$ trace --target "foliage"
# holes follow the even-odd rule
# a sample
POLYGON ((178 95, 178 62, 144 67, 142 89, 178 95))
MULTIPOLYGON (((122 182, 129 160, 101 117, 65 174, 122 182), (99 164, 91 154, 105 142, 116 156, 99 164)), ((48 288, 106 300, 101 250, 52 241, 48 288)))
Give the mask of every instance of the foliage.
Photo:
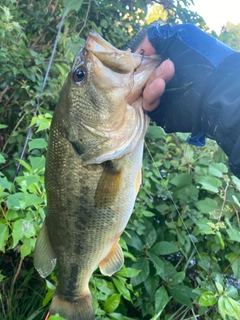
POLYGON ((238 51, 240 51, 240 24, 235 25, 235 24, 228 22, 227 22, 226 26, 223 27, 220 36, 220 40, 229 46, 238 51))
MULTIPOLYGON (((159 127, 151 126, 147 134, 143 165, 143 185, 139 193, 133 214, 121 239, 125 257, 125 267, 110 278, 102 276, 97 268, 90 282, 97 319, 127 320, 132 319, 181 319, 199 316, 203 319, 235 319, 239 312, 239 292, 240 264, 239 233, 240 183, 228 170, 225 157, 212 141, 204 149, 196 149, 185 144, 185 135, 165 135, 159 127)), ((26 1, 2 0, 0 8, 0 141, 1 151, 0 196, 1 206, 0 229, 0 269, 1 303, 0 319, 19 320, 44 319, 58 280, 54 272, 45 280, 41 279, 33 267, 32 256, 36 239, 45 216, 46 200, 44 185, 44 169, 49 127, 52 115, 60 90, 75 54, 83 43, 90 28, 94 28, 117 47, 123 48, 144 21, 148 1, 138 0, 115 1, 111 3, 107 0, 97 1, 84 1, 69 0, 65 11, 65 1, 26 1), (54 60, 44 90, 43 83, 61 19, 65 12, 66 16, 60 35, 54 60), (33 134, 30 138, 25 159, 20 159, 27 131, 31 125, 33 134), (21 172, 14 178, 17 164, 21 164, 21 172)), ((193 22, 207 29, 201 17, 189 10, 190 1, 164 1, 164 8, 168 13, 167 22, 193 22)), ((57 315, 49 319, 60 319, 57 315)))
POLYGON ((158 20, 167 21, 169 13, 168 12, 164 7, 162 4, 155 3, 149 8, 148 13, 145 20, 148 25, 154 21, 158 20))

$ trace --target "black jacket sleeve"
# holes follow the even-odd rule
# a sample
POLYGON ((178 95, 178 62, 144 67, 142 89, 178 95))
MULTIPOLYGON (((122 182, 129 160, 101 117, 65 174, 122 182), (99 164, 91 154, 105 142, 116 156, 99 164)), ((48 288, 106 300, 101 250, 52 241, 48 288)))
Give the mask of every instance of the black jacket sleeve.
POLYGON ((158 53, 166 58, 170 58, 173 62, 175 66, 175 74, 173 78, 166 87, 166 91, 162 97, 161 102, 158 108, 152 112, 147 113, 151 119, 164 128, 166 132, 191 132, 188 142, 194 145, 201 146, 205 144, 205 137, 214 139, 228 156, 231 170, 236 176, 240 178, 240 54, 204 32, 192 24, 172 25, 158 26, 150 27, 147 32, 149 40, 158 53))

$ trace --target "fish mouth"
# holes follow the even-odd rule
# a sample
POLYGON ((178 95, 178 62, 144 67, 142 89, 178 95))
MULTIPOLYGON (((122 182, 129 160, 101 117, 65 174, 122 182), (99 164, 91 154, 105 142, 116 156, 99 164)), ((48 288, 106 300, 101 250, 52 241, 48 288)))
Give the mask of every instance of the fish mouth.
POLYGON ((113 46, 100 36, 96 31, 92 30, 89 34, 86 44, 86 49, 93 54, 100 60, 102 64, 111 70, 120 74, 127 74, 138 68, 140 65, 142 60, 141 55, 136 55, 133 57, 130 50, 124 51, 118 49, 113 46))
POLYGON ((127 101, 131 106, 141 95, 144 87, 152 70, 159 66, 162 60, 159 55, 144 56, 140 54, 132 53, 130 49, 126 51, 120 50, 113 46, 101 37, 96 31, 92 30, 89 34, 86 44, 86 49, 94 55, 104 66, 113 71, 119 74, 131 74, 133 78, 132 81, 131 90, 127 97, 127 101))

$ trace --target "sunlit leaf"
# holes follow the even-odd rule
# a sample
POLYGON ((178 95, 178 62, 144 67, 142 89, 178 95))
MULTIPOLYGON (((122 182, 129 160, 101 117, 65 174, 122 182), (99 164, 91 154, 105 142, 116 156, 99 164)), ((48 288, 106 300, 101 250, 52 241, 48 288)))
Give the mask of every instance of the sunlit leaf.
POLYGON ((210 306, 214 305, 217 301, 216 297, 216 293, 215 295, 214 293, 209 291, 206 291, 200 296, 199 300, 199 304, 203 306, 210 306))

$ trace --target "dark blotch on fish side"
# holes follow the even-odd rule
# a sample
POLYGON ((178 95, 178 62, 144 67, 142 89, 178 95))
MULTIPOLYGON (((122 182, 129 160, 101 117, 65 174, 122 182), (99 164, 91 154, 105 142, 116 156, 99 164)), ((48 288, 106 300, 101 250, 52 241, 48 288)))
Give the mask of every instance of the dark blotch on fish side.
POLYGON ((75 301, 74 297, 73 297, 73 293, 77 288, 76 289, 77 285, 76 279, 79 271, 79 265, 75 264, 73 264, 71 265, 71 269, 70 276, 68 286, 67 286, 65 294, 68 299, 65 299, 68 301, 72 303, 75 301), (70 298, 71 296, 72 298, 70 298))

